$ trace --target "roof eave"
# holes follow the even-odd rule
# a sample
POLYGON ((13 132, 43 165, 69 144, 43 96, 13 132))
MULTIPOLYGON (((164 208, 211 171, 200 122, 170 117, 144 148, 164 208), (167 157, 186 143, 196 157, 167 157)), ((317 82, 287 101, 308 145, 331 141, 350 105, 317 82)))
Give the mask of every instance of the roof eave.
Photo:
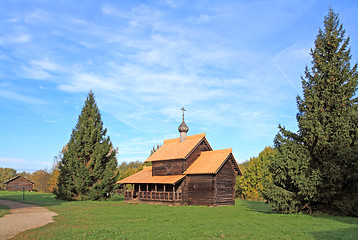
POLYGON ((165 161, 169 161, 174 160, 172 161, 177 160, 185 160, 185 158, 178 158, 170 159, 172 158, 167 158, 167 159, 153 160, 149 161, 147 160, 143 162, 150 162, 165 161))
POLYGON ((209 173, 207 172, 203 173, 188 173, 185 175, 214 175, 217 173, 211 172, 209 173))
POLYGON ((165 182, 155 183, 139 183, 134 181, 130 182, 123 182, 121 181, 127 178, 125 178, 116 182, 116 184, 170 184, 174 185, 181 181, 185 176, 186 175, 182 175, 181 178, 180 178, 174 182, 167 182, 163 181, 165 182))

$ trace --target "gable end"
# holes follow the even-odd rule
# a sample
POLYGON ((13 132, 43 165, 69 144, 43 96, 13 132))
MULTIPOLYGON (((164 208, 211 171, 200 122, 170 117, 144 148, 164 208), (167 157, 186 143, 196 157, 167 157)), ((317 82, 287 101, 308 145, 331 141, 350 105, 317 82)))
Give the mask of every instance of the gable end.
POLYGON ((186 171, 197 159, 200 156, 201 152, 208 151, 212 151, 212 149, 205 137, 198 143, 198 145, 186 156, 184 166, 184 171, 186 171))

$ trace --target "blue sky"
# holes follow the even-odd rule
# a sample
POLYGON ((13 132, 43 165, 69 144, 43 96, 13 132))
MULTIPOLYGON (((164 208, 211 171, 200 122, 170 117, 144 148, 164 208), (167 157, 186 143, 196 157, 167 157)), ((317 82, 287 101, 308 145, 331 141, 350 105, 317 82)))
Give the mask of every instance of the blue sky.
POLYGON ((89 90, 93 90, 104 124, 115 147, 119 148, 118 162, 139 160, 144 161, 148 156, 153 145, 160 144, 166 139, 179 137, 178 128, 181 122, 180 108, 184 106, 187 110, 185 117, 191 135, 204 132, 213 149, 231 148, 238 163, 258 154, 266 146, 271 146, 279 123, 296 132, 296 96, 301 93, 301 76, 306 65, 310 66, 310 49, 330 7, 340 14, 340 20, 351 40, 352 63, 356 63, 358 56, 358 1, 174 1, 169 0, 142 1, 42 1, 2 0, 0 6, 0 167, 10 167, 22 171, 33 171, 51 167, 53 159, 69 140, 89 90))

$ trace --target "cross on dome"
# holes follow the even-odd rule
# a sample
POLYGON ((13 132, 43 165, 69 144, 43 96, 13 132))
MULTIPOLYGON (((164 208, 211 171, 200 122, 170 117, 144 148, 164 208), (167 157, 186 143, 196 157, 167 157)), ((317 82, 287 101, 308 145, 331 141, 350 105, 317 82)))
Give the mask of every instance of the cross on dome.
POLYGON ((182 117, 184 122, 184 113, 186 110, 183 106, 181 109, 183 112, 182 117))

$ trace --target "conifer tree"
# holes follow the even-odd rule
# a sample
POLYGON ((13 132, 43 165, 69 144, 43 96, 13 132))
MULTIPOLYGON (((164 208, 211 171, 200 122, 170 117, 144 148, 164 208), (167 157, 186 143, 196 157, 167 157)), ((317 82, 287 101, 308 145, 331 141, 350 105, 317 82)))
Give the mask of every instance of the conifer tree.
POLYGON ((302 77, 303 97, 297 97, 298 111, 297 118, 299 129, 297 134, 288 131, 280 127, 280 133, 276 136, 275 145, 278 151, 275 160, 271 165, 271 171, 273 175, 273 184, 267 186, 271 188, 266 197, 279 209, 289 212, 299 211, 306 204, 326 212, 333 212, 348 215, 358 215, 358 185, 358 150, 357 145, 358 117, 356 92, 358 76, 356 63, 352 68, 350 62, 351 58, 349 46, 349 37, 345 39, 345 31, 339 21, 338 16, 331 8, 324 22, 324 30, 320 29, 315 42, 314 49, 311 49, 312 65, 310 70, 306 67, 304 77, 302 77))
POLYGON ((109 138, 105 136, 107 131, 103 126, 100 112, 95 101, 94 94, 90 91, 75 127, 72 131, 72 135, 65 151, 59 165, 60 173, 58 181, 58 188, 55 193, 58 198, 72 200, 97 200, 105 198, 108 193, 112 191, 116 180, 116 169, 117 165, 116 152, 109 138))

